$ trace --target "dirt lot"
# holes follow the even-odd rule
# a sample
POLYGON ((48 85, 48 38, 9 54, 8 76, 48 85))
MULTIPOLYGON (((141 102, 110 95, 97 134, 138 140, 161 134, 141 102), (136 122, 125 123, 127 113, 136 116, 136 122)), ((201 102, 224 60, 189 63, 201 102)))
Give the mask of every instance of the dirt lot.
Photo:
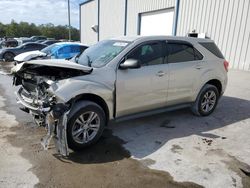
POLYGON ((7 75, 12 65, 8 63, 0 64, 0 183, 0 187, 121 187, 246 187, 250 187, 250 178, 248 173, 250 169, 250 95, 250 72, 231 71, 228 89, 214 114, 205 118, 195 117, 186 109, 154 116, 110 125, 99 142, 94 146, 80 153, 71 153, 68 158, 63 158, 56 153, 53 147, 45 152, 40 145, 40 140, 45 133, 43 129, 35 126, 30 116, 19 110, 15 100, 14 91, 11 85, 11 76, 7 75))

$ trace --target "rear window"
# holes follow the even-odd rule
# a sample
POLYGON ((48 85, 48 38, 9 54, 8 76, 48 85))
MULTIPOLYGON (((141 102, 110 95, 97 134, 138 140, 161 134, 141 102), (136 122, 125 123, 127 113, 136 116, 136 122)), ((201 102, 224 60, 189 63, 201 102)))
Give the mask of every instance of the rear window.
POLYGON ((198 43, 201 45, 206 48, 206 49, 212 53, 216 56, 220 58, 224 59, 224 57, 220 50, 219 49, 216 45, 215 43, 211 42, 203 42, 205 43, 201 42, 203 43, 198 43))
POLYGON ((174 63, 183 62, 199 60, 203 59, 203 57, 201 53, 197 50, 191 46, 189 45, 178 43, 169 43, 167 44, 168 58, 168 63, 174 63))

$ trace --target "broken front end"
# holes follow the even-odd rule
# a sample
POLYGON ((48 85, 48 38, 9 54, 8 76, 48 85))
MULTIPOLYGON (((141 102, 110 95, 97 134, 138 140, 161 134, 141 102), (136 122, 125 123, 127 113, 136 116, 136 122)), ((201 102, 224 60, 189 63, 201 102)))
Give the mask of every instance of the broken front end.
POLYGON ((88 71, 79 70, 66 67, 50 66, 46 65, 26 63, 23 63, 18 65, 12 70, 13 74, 13 85, 20 87, 16 93, 17 98, 17 102, 23 106, 20 109, 32 115, 36 124, 39 126, 45 127, 47 131, 47 135, 42 139, 42 144, 44 149, 48 149, 49 144, 52 138, 54 139, 56 148, 57 148, 58 152, 64 156, 67 156, 69 152, 68 150, 67 137, 67 121, 71 106, 72 102, 64 103, 59 97, 55 95, 55 91, 58 89, 57 82, 71 77, 80 76, 88 73, 88 71))

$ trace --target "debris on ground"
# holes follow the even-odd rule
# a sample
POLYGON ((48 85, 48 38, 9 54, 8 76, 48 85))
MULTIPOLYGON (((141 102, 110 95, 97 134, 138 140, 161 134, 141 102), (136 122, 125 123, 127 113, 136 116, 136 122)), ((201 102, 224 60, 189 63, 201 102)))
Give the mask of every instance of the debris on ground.
POLYGON ((212 139, 202 138, 203 143, 205 143, 209 146, 211 146, 211 145, 213 141, 212 139))

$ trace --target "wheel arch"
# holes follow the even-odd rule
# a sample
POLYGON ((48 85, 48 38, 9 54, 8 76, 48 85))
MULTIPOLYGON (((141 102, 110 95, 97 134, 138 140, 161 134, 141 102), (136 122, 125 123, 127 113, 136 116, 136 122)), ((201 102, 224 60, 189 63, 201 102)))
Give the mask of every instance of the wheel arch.
POLYGON ((81 94, 77 96, 72 100, 71 99, 71 103, 75 103, 73 105, 78 102, 86 100, 89 101, 93 102, 97 104, 104 110, 106 117, 106 126, 110 118, 110 116, 109 109, 107 104, 103 98, 95 94, 89 93, 83 93, 85 94, 81 94))
POLYGON ((10 51, 6 51, 5 53, 4 51, 3 57, 3 59, 6 54, 7 53, 11 53, 15 58, 16 54, 14 52, 10 51))
POLYGON ((218 90, 220 96, 222 93, 222 84, 220 80, 216 79, 212 79, 210 80, 203 85, 209 84, 212 85, 214 85, 218 90))

